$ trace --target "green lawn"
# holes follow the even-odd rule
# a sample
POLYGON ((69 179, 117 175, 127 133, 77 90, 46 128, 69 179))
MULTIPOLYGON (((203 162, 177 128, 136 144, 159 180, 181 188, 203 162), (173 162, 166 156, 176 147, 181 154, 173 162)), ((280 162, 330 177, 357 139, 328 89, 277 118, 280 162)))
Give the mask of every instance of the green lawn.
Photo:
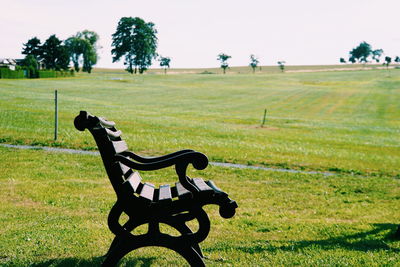
MULTIPOLYGON (((212 161, 316 171, 329 171, 338 174, 331 176, 224 168, 211 166, 195 175, 214 181, 240 204, 235 218, 225 220, 219 217, 216 207, 209 207, 212 224, 210 236, 202 244, 209 266, 367 266, 396 266, 400 260, 400 242, 392 238, 400 218, 397 209, 400 203, 400 70, 394 69, 389 72, 382 70, 292 73, 265 72, 254 74, 238 71, 226 75, 184 74, 161 75, 157 74, 130 75, 121 71, 97 70, 91 75, 80 74, 73 78, 22 80, 0 80, 0 143, 54 146, 92 150, 97 148, 89 132, 78 132, 72 125, 73 118, 82 110, 114 120, 131 149, 143 155, 159 155, 185 148, 191 148, 206 153, 212 161), (59 140, 53 142, 54 88, 59 91, 59 140), (265 107, 268 111, 265 128, 259 127, 265 107)), ((99 156, 53 153, 37 150, 19 150, 0 147, 0 266, 89 266, 99 264, 112 239, 106 223, 107 214, 115 198, 99 156)), ((182 265, 183 261, 172 252, 159 248, 145 248, 130 254, 121 265, 157 266, 182 265)), ((145 180, 156 184, 176 182, 172 169, 142 175, 145 180)))
POLYGON ((400 140, 400 70, 394 69, 389 78, 385 70, 368 70, 364 71, 241 75, 210 75, 192 74, 135 76, 119 72, 99 72, 92 75, 81 75, 75 78, 36 80, 0 80, 0 140, 4 142, 43 145, 54 145, 73 148, 95 149, 89 135, 80 134, 73 128, 72 121, 80 110, 86 110, 96 115, 100 115, 116 121, 131 149, 144 154, 160 154, 188 147, 204 152, 214 161, 299 169, 330 171, 368 175, 399 176, 400 154, 399 144, 400 140), (54 89, 59 89, 60 129, 60 140, 53 143, 54 108, 54 89), (267 111, 267 121, 264 128, 259 128, 265 107, 267 111))
MULTIPOLYGON (((358 178, 346 175, 327 177, 321 175, 285 174, 273 172, 210 167, 203 171, 195 173, 206 179, 212 179, 238 202, 240 206, 234 218, 227 220, 220 218, 216 207, 208 207, 212 225, 209 237, 202 244, 206 257, 206 264, 213 266, 225 265, 240 266, 346 266, 393 266, 400 262, 400 241, 393 240, 392 235, 400 221, 400 215, 397 211, 400 201, 400 179, 377 177, 358 178)), ((3 164, 0 177, 0 265, 13 266, 90 266, 101 262, 100 256, 105 253, 113 237, 106 224, 108 212, 115 198, 99 157, 88 155, 73 155, 31 150, 17 150, 0 147, 0 160, 3 164)), ((183 260, 174 253, 161 248, 147 248, 130 253, 121 265, 158 266, 174 266, 183 264, 183 260)), ((172 183, 176 180, 172 169, 154 173, 142 173, 143 178, 156 184, 164 182, 172 183)))

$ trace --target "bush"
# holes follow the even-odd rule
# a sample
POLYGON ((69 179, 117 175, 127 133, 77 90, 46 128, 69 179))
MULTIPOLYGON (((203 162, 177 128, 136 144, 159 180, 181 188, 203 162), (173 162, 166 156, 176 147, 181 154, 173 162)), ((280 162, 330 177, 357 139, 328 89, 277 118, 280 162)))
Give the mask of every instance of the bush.
POLYGON ((74 71, 72 70, 63 71, 45 70, 39 70, 39 74, 38 77, 41 78, 51 78, 66 77, 70 77, 74 76, 74 71))
POLYGON ((214 74, 216 73, 212 72, 206 70, 200 73, 198 74, 214 74))
POLYGON ((7 79, 18 79, 25 78, 24 71, 22 70, 16 70, 14 71, 7 68, 0 68, 0 78, 7 79))
POLYGON ((56 77, 70 77, 74 76, 74 71, 72 70, 68 71, 68 70, 66 71, 57 71, 56 73, 56 77))
POLYGON ((52 70, 39 70, 38 75, 39 78, 54 78, 58 77, 56 75, 56 71, 52 70))

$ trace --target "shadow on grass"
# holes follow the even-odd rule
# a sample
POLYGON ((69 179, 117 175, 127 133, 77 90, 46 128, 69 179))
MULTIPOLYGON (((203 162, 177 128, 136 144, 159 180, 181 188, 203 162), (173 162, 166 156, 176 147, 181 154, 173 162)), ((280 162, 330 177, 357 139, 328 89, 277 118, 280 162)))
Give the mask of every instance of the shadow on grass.
MULTIPOLYGON (((296 251, 308 248, 316 248, 324 250, 337 249, 344 249, 354 251, 375 251, 384 250, 399 253, 400 249, 390 247, 390 242, 399 240, 395 233, 397 229, 398 225, 392 224, 373 224, 374 229, 364 232, 351 235, 341 236, 320 240, 294 241, 283 241, 285 245, 279 245, 269 244, 268 241, 259 241, 253 242, 254 246, 239 246, 233 248, 250 254, 266 252, 285 251, 296 251), (386 236, 383 232, 389 232, 386 236)), ((225 250, 227 247, 217 247, 206 249, 209 251, 225 250)))
MULTIPOLYGON (((103 257, 92 257, 94 258, 87 259, 71 258, 67 258, 53 259, 42 262, 36 263, 29 266, 34 267, 47 267, 51 266, 58 267, 66 267, 75 266, 84 267, 101 266, 101 265, 105 258, 103 257)), ((146 267, 151 266, 156 259, 155 257, 139 257, 136 259, 132 259, 126 260, 122 259, 117 266, 141 266, 146 267)))

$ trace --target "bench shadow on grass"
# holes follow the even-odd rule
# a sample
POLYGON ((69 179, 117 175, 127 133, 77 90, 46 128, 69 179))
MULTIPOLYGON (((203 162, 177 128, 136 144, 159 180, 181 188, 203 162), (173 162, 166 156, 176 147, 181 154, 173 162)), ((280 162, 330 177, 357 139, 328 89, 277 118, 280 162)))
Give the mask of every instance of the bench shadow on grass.
MULTIPOLYGON (((87 259, 73 258, 65 258, 53 259, 37 263, 29 266, 34 267, 46 267, 50 266, 63 267, 68 267, 75 266, 84 267, 101 266, 102 262, 104 261, 105 257, 101 256, 99 257, 95 257, 87 259)), ((140 266, 147 267, 151 266, 156 259, 156 257, 139 257, 136 259, 127 259, 129 260, 122 259, 118 266, 140 266)))
MULTIPOLYGON (((281 241, 286 244, 281 245, 269 244, 267 240, 262 241, 260 240, 253 242, 254 245, 250 246, 239 246, 233 248, 250 254, 266 252, 285 251, 293 251, 302 250, 306 248, 319 248, 323 250, 340 249, 344 249, 352 251, 377 251, 381 250, 391 251, 396 253, 400 252, 400 249, 390 247, 390 243, 400 239, 394 235, 398 226, 395 224, 373 224, 374 229, 364 232, 343 236, 334 237, 326 239, 318 240, 292 241, 281 241)), ((208 248, 209 251, 219 250, 223 249, 220 247, 218 248, 208 248)))

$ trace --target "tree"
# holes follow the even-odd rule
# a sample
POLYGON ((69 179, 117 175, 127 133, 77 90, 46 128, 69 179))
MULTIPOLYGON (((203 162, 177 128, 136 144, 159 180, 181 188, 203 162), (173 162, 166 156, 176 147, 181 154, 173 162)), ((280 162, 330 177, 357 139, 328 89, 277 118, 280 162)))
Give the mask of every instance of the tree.
POLYGON ((282 72, 284 72, 285 68, 285 66, 286 62, 284 61, 278 61, 277 64, 278 64, 281 71, 282 72))
POLYGON ((32 54, 28 54, 24 59, 21 64, 28 72, 28 77, 31 78, 37 78, 38 76, 38 63, 36 59, 32 54))
POLYGON ((39 60, 41 57, 42 52, 41 49, 41 40, 36 37, 32 37, 34 38, 29 39, 27 43, 22 45, 24 45, 22 52, 22 54, 28 55, 32 55, 36 60, 39 60))
POLYGON ((379 58, 383 52, 383 50, 382 49, 372 50, 372 49, 371 45, 367 43, 365 41, 361 43, 357 46, 358 47, 352 49, 349 53, 349 61, 353 63, 357 61, 361 63, 367 63, 370 56, 372 55, 372 59, 377 61, 378 62, 379 62, 379 58))
POLYGON ((67 70, 69 67, 69 61, 70 63, 68 50, 63 44, 62 46, 62 41, 58 39, 55 35, 51 35, 45 42, 42 46, 42 57, 46 66, 47 69, 63 70, 67 70))
POLYGON ((97 59, 98 57, 95 48, 91 45, 86 45, 85 48, 83 55, 83 64, 82 71, 86 72, 91 73, 92 67, 94 65, 97 63, 97 59))
POLYGON ((221 64, 221 67, 223 70, 224 75, 226 72, 226 68, 230 67, 229 66, 227 60, 232 57, 223 53, 220 53, 217 58, 217 60, 219 60, 221 64))
POLYGON ((395 56, 397 57, 393 60, 395 61, 393 62, 400 63, 400 57, 399 56, 395 56))
POLYGON ((253 54, 251 55, 250 56, 250 65, 248 66, 251 66, 253 70, 253 73, 255 73, 255 69, 256 69, 259 62, 259 61, 253 54))
POLYGON ((77 33, 77 37, 85 41, 86 41, 83 46, 83 65, 82 70, 85 72, 91 73, 92 67, 94 65, 97 63, 98 56, 97 51, 98 47, 96 44, 99 38, 98 34, 93 31, 85 30, 77 33))
POLYGON ((342 56, 340 59, 340 63, 346 63, 346 61, 342 56))
POLYGON ((79 38, 75 36, 72 36, 65 41, 65 44, 68 50, 69 54, 69 55, 73 63, 75 71, 78 73, 80 69, 79 64, 81 60, 81 57, 84 52, 84 46, 86 45, 86 41, 79 38))
POLYGON ((151 22, 146 22, 142 19, 138 17, 133 18, 131 17, 122 17, 119 22, 116 31, 112 36, 112 46, 113 48, 111 52, 113 56, 113 62, 119 61, 124 56, 124 63, 127 67, 126 70, 131 73, 136 73, 138 69, 141 75, 151 64, 153 60, 157 55, 156 51, 157 45, 157 39, 156 35, 157 31, 154 26, 156 26, 151 22))
POLYGON ((355 62, 356 64, 356 60, 352 55, 350 58, 349 56, 349 61, 354 64, 355 62))
POLYGON ((377 64, 378 63, 380 62, 380 58, 383 53, 383 50, 381 49, 378 49, 374 50, 370 53, 372 53, 372 60, 375 60, 377 64))
POLYGON ((74 65, 75 72, 80 70, 79 66, 80 62, 83 62, 82 71, 86 72, 91 73, 92 67, 94 65, 97 63, 98 56, 97 53, 97 47, 96 43, 99 39, 98 34, 92 31, 84 30, 69 38, 64 42, 67 47, 69 52, 69 55, 74 65))
POLYGON ((171 59, 168 57, 164 57, 160 56, 159 58, 160 66, 163 67, 164 67, 164 71, 165 75, 167 71, 167 68, 170 68, 170 63, 171 59))
POLYGON ((392 58, 389 56, 385 56, 385 62, 382 64, 385 65, 388 70, 388 68, 389 66, 392 61, 392 58))

